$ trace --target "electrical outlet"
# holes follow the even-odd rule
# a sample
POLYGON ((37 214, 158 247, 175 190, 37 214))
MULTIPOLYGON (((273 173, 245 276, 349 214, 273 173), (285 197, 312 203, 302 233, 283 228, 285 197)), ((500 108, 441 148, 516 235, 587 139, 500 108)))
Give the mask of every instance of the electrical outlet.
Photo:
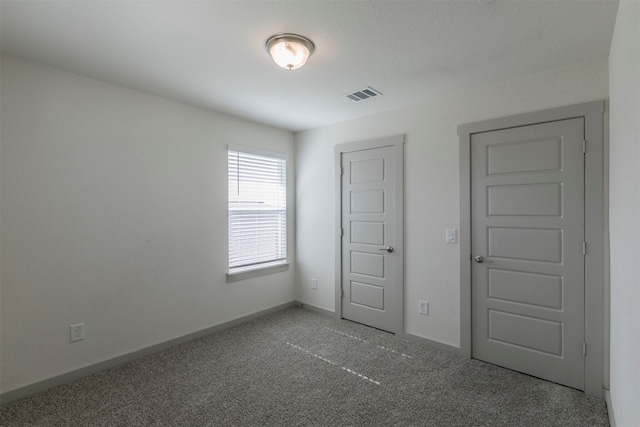
POLYGON ((80 324, 70 325, 70 342, 74 342, 76 341, 83 340, 84 338, 84 323, 78 323, 80 324))
POLYGON ((429 305, 428 301, 419 300, 419 313, 424 315, 428 315, 429 313, 429 305))
POLYGON ((313 290, 317 290, 317 279, 311 279, 311 289, 313 290))

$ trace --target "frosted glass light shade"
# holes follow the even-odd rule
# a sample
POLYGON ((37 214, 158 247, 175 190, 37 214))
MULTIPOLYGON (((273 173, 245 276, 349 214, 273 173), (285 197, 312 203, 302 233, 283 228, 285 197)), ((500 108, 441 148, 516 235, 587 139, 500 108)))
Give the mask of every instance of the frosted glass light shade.
POLYGON ((266 45, 267 50, 272 57, 275 63, 282 68, 290 70, 298 69, 304 65, 313 52, 315 47, 312 41, 300 35, 286 33, 274 35, 267 40, 266 45))

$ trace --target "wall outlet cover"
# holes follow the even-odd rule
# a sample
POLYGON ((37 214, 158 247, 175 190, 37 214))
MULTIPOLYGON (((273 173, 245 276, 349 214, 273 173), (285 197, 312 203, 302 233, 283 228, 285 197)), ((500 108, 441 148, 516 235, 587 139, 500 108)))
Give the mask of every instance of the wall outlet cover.
POLYGON ((70 325, 70 342, 72 342, 79 341, 84 339, 84 323, 78 323, 80 324, 70 325))

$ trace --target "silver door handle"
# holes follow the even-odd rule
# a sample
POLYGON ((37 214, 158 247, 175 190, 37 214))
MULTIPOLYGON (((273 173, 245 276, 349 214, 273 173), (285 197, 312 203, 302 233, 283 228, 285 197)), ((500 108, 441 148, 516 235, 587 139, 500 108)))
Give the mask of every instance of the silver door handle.
POLYGON ((390 246, 387 246, 387 247, 379 249, 381 251, 387 251, 385 252, 392 253, 394 250, 394 248, 390 246))
POLYGON ((475 262, 479 263, 483 263, 485 260, 485 258, 483 256, 479 255, 474 257, 475 262))

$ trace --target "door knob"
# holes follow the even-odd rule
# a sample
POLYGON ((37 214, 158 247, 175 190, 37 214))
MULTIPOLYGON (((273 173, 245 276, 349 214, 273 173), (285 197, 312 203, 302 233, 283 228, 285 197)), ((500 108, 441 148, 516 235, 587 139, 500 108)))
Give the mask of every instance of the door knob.
POLYGON ((479 255, 474 257, 475 262, 479 263, 483 263, 485 260, 485 258, 483 256, 479 255))
POLYGON ((385 252, 392 253, 394 250, 394 248, 390 246, 387 246, 387 247, 379 249, 381 251, 387 251, 385 252))

